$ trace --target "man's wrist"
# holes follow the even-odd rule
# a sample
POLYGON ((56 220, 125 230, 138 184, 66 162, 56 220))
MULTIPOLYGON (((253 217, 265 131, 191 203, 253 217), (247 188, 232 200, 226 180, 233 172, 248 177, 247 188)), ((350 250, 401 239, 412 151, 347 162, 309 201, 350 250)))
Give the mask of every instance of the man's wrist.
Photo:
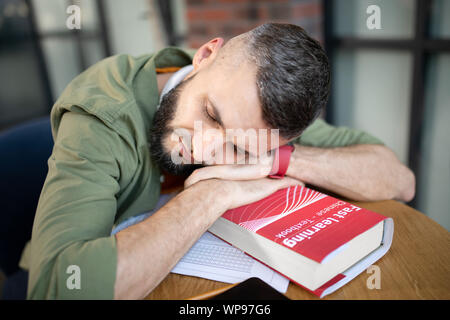
POLYGON ((286 172, 286 175, 307 183, 311 182, 310 181, 310 175, 313 168, 313 163, 312 158, 313 158, 311 154, 314 148, 307 147, 295 144, 295 150, 291 154, 289 166, 286 172))

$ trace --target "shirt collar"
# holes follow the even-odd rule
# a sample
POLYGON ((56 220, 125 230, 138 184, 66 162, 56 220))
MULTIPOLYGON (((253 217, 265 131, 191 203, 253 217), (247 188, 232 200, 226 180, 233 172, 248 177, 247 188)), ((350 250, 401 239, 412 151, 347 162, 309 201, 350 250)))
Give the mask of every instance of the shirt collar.
POLYGON ((150 129, 154 115, 158 107, 160 98, 158 90, 156 72, 156 68, 173 67, 184 67, 191 64, 195 50, 189 49, 185 50, 174 47, 167 47, 155 53, 142 67, 133 81, 134 95, 137 104, 141 111, 144 123, 147 130, 150 129))
MULTIPOLYGON (((159 102, 160 104, 163 98, 169 91, 175 87, 181 82, 182 82, 187 75, 193 70, 193 65, 187 65, 174 73, 169 79, 166 83, 162 91, 160 97, 159 102)), ((159 109, 159 104, 158 107, 159 109)))

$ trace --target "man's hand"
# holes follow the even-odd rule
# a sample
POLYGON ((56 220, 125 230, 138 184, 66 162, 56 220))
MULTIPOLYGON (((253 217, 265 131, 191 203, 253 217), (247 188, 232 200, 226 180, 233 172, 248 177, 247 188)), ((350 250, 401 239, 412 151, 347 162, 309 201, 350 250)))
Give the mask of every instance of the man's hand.
MULTIPOLYGON (((266 179, 270 181, 275 180, 284 180, 282 179, 273 179, 267 178, 272 168, 261 165, 255 165, 243 164, 241 165, 216 165, 204 167, 196 170, 185 180, 185 189, 196 183, 202 180, 212 179, 233 180, 261 180, 266 179)), ((295 180, 297 184, 304 185, 304 183, 299 180, 295 180)))
POLYGON ((227 193, 229 197, 225 197, 226 205, 226 209, 228 210, 254 202, 264 198, 281 189, 296 185, 303 185, 303 183, 293 178, 285 177, 282 179, 273 179, 265 177, 265 178, 246 180, 229 180, 213 179, 200 181, 196 184, 200 184, 210 182, 210 192, 223 192, 227 193))
MULTIPOLYGON (((231 180, 255 180, 265 178, 271 173, 273 162, 273 156, 270 152, 269 154, 255 158, 246 158, 247 164, 229 164, 211 165, 195 170, 185 181, 184 187, 187 188, 196 183, 202 180, 212 179, 231 180)), ((300 180, 296 180, 296 184, 305 185, 300 180)))

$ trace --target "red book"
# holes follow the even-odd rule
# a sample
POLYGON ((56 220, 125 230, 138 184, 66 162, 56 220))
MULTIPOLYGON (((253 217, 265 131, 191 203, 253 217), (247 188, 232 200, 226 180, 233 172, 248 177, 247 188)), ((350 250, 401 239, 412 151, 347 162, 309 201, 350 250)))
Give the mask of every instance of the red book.
POLYGON ((388 251, 392 242, 393 230, 393 219, 329 196, 317 191, 299 185, 283 189, 257 202, 227 211, 210 227, 209 231, 225 241, 240 249, 318 296, 322 297, 336 290, 365 270, 388 251))

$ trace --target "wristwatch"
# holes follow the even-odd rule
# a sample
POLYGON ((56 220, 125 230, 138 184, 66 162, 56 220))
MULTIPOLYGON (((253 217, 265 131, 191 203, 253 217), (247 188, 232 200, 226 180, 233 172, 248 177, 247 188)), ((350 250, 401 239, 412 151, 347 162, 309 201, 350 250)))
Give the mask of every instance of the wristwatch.
POLYGON ((269 174, 269 178, 279 179, 283 178, 288 168, 290 160, 291 154, 294 150, 294 146, 289 145, 286 145, 279 147, 276 151, 274 159, 272 166, 271 174, 269 174))

